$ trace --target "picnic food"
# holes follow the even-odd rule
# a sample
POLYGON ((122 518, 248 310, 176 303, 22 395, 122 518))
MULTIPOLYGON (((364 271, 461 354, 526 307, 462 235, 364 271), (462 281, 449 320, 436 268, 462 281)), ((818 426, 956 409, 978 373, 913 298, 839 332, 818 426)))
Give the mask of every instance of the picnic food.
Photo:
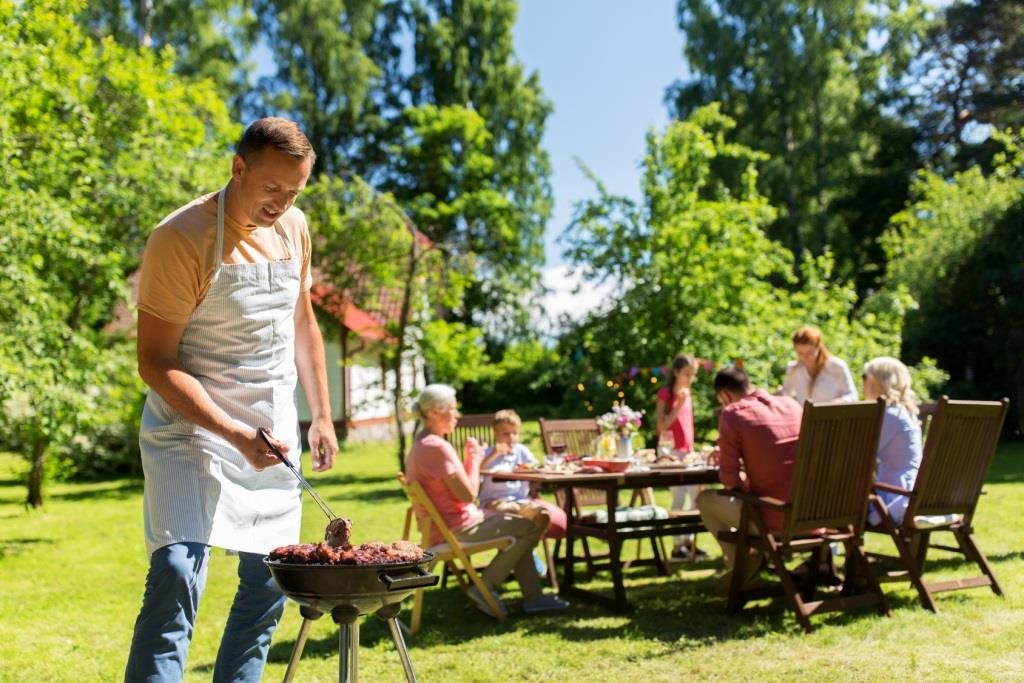
POLYGON ((347 545, 343 547, 335 548, 324 542, 317 544, 298 544, 281 546, 271 551, 269 559, 296 564, 332 564, 341 565, 401 563, 418 561, 424 557, 424 552, 419 546, 408 541, 401 540, 390 544, 379 542, 369 542, 357 546, 347 545))
POLYGON ((328 523, 325 534, 326 540, 320 543, 298 544, 280 546, 269 553, 269 559, 296 564, 376 564, 399 563, 418 561, 424 557, 423 550, 416 544, 402 540, 389 544, 378 542, 370 542, 354 546, 350 544, 352 523, 348 518, 336 517, 328 523))
POLYGON ((328 545, 334 548, 342 548, 348 546, 351 538, 352 522, 346 518, 338 517, 331 520, 328 524, 325 531, 325 540, 328 545))

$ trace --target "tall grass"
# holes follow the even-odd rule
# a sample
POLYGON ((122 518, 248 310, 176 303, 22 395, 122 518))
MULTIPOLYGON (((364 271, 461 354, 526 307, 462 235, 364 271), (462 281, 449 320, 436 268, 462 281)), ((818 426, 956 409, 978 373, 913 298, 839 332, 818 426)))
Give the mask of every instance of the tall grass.
MULTIPOLYGON (((527 681, 761 679, 897 680, 1024 680, 1024 540, 1019 521, 1024 515, 1024 444, 1006 444, 999 450, 977 518, 977 536, 1007 594, 1003 600, 985 588, 940 595, 938 616, 921 609, 913 592, 897 583, 885 587, 893 606, 892 619, 869 612, 816 617, 816 632, 804 636, 781 601, 754 603, 737 616, 725 615, 722 600, 714 594, 714 574, 721 567, 713 541, 702 541, 713 552, 710 562, 678 565, 675 575, 662 578, 648 568, 627 571, 627 592, 637 609, 623 616, 580 602, 562 614, 522 616, 514 582, 506 585, 512 617, 500 624, 473 610, 454 584, 427 592, 423 631, 407 640, 420 681, 527 681)), ((0 458, 0 681, 107 681, 120 679, 148 565, 142 537, 141 481, 129 480, 49 486, 44 510, 28 512, 23 506, 23 461, 8 453, 0 458)), ((353 518, 357 541, 397 539, 407 504, 397 483, 393 443, 347 447, 333 471, 309 476, 337 513, 353 518)), ((209 681, 235 583, 234 558, 215 552, 189 658, 187 681, 209 681)), ((374 618, 366 618, 361 629, 360 673, 366 681, 400 681, 403 672, 385 626, 374 618)), ((325 617, 314 623, 298 672, 300 681, 337 680, 337 628, 325 617)), ((290 604, 272 646, 265 680, 281 679, 302 618, 290 604)), ((325 519, 307 499, 301 538, 307 541, 322 539, 325 519)), ((940 574, 963 575, 966 565, 935 553, 940 574)), ((885 538, 871 538, 870 547, 885 549, 885 538)), ((527 424, 527 437, 536 440, 536 426, 527 424)), ((591 587, 606 587, 607 577, 599 577, 591 587)))

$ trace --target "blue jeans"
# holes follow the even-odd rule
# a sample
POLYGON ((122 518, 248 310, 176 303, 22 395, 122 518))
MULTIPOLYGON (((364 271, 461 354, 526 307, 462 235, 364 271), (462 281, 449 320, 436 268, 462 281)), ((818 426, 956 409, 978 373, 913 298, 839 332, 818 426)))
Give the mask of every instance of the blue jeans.
MULTIPOLYGON (((177 543, 158 549, 151 557, 142 607, 136 622, 125 674, 126 682, 162 683, 182 680, 200 599, 205 587, 210 547, 200 543, 177 543)), ((257 682, 261 679, 272 635, 283 612, 285 599, 263 563, 263 554, 239 553, 238 573, 239 584, 226 624, 213 673, 212 681, 257 682)))

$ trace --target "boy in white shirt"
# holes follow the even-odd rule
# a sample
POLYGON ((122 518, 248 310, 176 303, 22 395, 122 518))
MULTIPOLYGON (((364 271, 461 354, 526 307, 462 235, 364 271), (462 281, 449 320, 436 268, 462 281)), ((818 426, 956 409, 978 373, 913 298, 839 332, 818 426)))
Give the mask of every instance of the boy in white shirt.
MULTIPOLYGON (((495 481, 490 477, 482 476, 478 493, 479 503, 485 514, 512 513, 533 519, 541 509, 547 512, 550 522, 545 538, 564 538, 567 521, 565 512, 556 505, 531 496, 529 482, 521 481, 495 481)), ((529 449, 519 441, 522 420, 514 410, 499 410, 494 417, 494 445, 486 452, 481 465, 481 470, 512 471, 518 466, 536 466, 538 461, 529 449)))

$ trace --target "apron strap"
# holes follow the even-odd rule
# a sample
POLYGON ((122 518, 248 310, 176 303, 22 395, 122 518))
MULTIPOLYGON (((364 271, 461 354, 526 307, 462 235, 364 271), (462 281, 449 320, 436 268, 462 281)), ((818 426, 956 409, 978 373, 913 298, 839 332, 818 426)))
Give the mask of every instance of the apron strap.
POLYGON ((227 186, 219 190, 217 206, 217 221, 215 247, 213 280, 215 282, 222 266, 223 258, 223 245, 224 223, 226 192, 227 186))

